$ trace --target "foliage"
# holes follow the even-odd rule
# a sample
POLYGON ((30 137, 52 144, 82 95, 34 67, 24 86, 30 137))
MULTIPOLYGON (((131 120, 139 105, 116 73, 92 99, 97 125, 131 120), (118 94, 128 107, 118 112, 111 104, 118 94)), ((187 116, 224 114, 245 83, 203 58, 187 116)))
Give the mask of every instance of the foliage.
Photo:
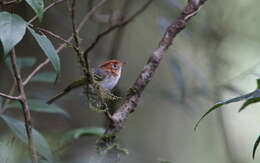
MULTIPOLYGON (((27 28, 46 55, 50 60, 56 72, 56 79, 60 71, 60 61, 56 51, 50 40, 44 35, 37 34, 23 18, 15 14, 4 11, 0 12, 0 39, 3 46, 4 53, 5 59, 5 63, 12 73, 12 68, 10 56, 8 54, 22 39, 25 34, 27 28)), ((3 114, 2 113, 0 117, 22 142, 28 144, 28 140, 26 131, 24 123, 9 116, 3 114)), ((33 140, 36 147, 37 152, 42 156, 49 162, 52 162, 53 158, 51 150, 47 142, 40 132, 34 129, 33 128, 32 133, 33 140)), ((30 99, 27 101, 31 111, 53 113, 57 113, 62 114, 68 117, 68 113, 63 110, 55 105, 47 105, 45 101, 40 100, 36 99, 30 99)), ((44 5, 42 0, 25 0, 33 9, 41 21, 43 15, 43 9, 44 5)), ((16 63, 15 63, 18 68, 19 69, 32 67, 36 62, 36 59, 31 57, 18 57, 16 63)), ((36 81, 47 82, 54 81, 53 77, 53 73, 41 73, 34 77, 31 81, 36 81)), ((21 104, 17 101, 10 102, 12 103, 7 102, 1 107, 5 110, 11 108, 22 108, 21 104)), ((2 101, 0 105, 3 105, 2 101)))
POLYGON ((27 4, 31 6, 31 7, 34 11, 38 17, 41 22, 43 16, 44 2, 43 0, 26 0, 27 4))
MULTIPOLYGON (((47 142, 43 136, 37 130, 33 129, 32 133, 33 139, 34 142, 37 150, 42 156, 50 162, 52 162, 53 158, 52 153, 49 146, 47 142)), ((25 127, 24 123, 20 121, 5 115, 1 115, 0 118, 2 118, 10 129, 11 129, 20 140, 25 143, 28 144, 28 141, 25 127)))
POLYGON ((6 12, 0 12, 0 39, 2 43, 4 51, 4 55, 6 56, 11 50, 15 45, 21 41, 25 33, 27 24, 20 16, 6 12))
MULTIPOLYGON (((219 102, 214 105, 204 114, 203 115, 196 124, 194 128, 194 130, 196 130, 199 124, 208 114, 217 109, 222 107, 224 105, 232 103, 246 100, 243 105, 239 108, 239 112, 243 110, 248 106, 252 104, 256 103, 260 101, 260 79, 257 79, 257 89, 250 93, 237 97, 226 100, 222 102, 219 102)), ((259 144, 260 140, 260 138, 258 138, 254 146, 253 153, 253 159, 255 155, 255 152, 259 144)))
POLYGON ((60 60, 58 55, 54 47, 51 42, 44 34, 40 35, 36 33, 33 29, 28 27, 28 29, 35 39, 39 45, 46 55, 50 60, 57 74, 57 75, 56 79, 57 78, 60 72, 60 60))
MULTIPOLYGON (((28 102, 29 107, 31 111, 39 112, 52 113, 56 113, 61 114, 67 117, 69 117, 69 114, 62 109, 60 108, 56 105, 50 105, 46 104, 46 102, 42 100, 33 99, 29 99, 28 102)), ((21 109, 22 108, 21 104, 17 101, 13 101, 15 102, 10 102, 12 103, 5 105, 6 109, 11 108, 17 108, 21 109)))
POLYGON ((65 133, 64 134, 60 141, 60 144, 65 144, 74 140, 76 140, 82 137, 87 136, 102 136, 105 132, 106 131, 102 128, 80 128, 76 129, 69 131, 65 133))

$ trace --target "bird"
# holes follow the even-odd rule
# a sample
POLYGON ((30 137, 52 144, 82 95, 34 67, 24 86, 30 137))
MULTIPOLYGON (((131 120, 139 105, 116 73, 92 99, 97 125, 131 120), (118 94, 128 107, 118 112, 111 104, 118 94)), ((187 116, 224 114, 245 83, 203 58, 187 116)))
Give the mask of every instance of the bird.
MULTIPOLYGON (((96 68, 92 68, 91 73, 94 81, 100 85, 103 88, 109 91, 110 91, 116 86, 119 81, 119 80, 121 77, 122 68, 125 63, 119 60, 108 60, 104 62, 97 67, 96 68)), ((55 101, 68 93, 73 89, 86 85, 87 80, 84 76, 82 79, 75 81, 68 85, 64 90, 53 97, 49 100, 46 102, 49 104, 53 103, 55 101)))

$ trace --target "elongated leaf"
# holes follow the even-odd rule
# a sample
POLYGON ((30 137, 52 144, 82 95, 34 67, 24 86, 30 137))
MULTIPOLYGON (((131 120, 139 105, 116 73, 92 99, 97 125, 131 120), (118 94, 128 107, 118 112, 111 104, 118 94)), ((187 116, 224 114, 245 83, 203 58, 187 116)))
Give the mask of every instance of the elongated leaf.
POLYGON ((252 104, 254 104, 260 102, 260 98, 256 98, 258 97, 250 99, 245 102, 244 103, 240 108, 239 111, 240 112, 246 108, 248 106, 252 104))
POLYGON ((0 12, 0 39, 2 43, 4 51, 4 55, 6 56, 11 50, 15 45, 21 41, 25 33, 27 24, 20 16, 6 12, 0 12))
MULTIPOLYGON (((28 57, 18 57, 17 60, 17 65, 19 69, 23 68, 27 68, 28 66, 28 68, 33 66, 36 62, 36 58, 28 57)), ((12 69, 11 65, 11 61, 9 56, 8 58, 5 59, 5 63, 9 69, 10 70, 12 69)))
POLYGON ((44 35, 40 35, 36 33, 33 29, 28 27, 29 30, 39 45, 46 55, 50 60, 57 74, 57 78, 60 72, 60 60, 58 55, 54 47, 49 39, 44 35))
MULTIPOLYGON (((59 106, 52 104, 54 105, 47 105, 45 101, 33 99, 29 99, 28 102, 28 103, 30 110, 38 112, 53 113, 57 113, 62 114, 68 117, 69 117, 69 114, 62 109, 58 107, 59 106)), ((20 108, 22 107, 19 102, 15 101, 11 103, 7 105, 6 104, 6 108, 20 108)))
POLYGON ((43 16, 44 2, 43 0, 24 0, 28 3, 26 4, 29 4, 36 14, 40 20, 41 21, 43 16))
POLYGON ((41 72, 43 73, 39 73, 32 78, 31 82, 49 82, 51 83, 55 81, 56 75, 54 72, 41 72))
POLYGON ((199 120, 196 124, 194 128, 195 131, 201 121, 206 116, 211 112, 220 107, 227 104, 236 102, 244 100, 253 100, 257 98, 260 98, 260 89, 258 89, 250 93, 234 98, 221 102, 217 103, 210 108, 199 120))
POLYGON ((254 91, 250 93, 234 98, 221 102, 217 103, 210 108, 199 120, 196 124, 194 128, 194 130, 196 130, 198 126, 202 119, 206 116, 211 112, 220 107, 226 104, 227 104, 244 100, 248 100, 240 107, 239 111, 241 111, 245 109, 245 107, 246 107, 251 104, 256 103, 260 101, 260 79, 257 79, 257 89, 254 91))
POLYGON ((255 154, 258 146, 260 142, 260 136, 259 136, 256 141, 254 145, 252 157, 254 159, 255 158, 255 154))
MULTIPOLYGON (((28 144, 27 134, 26 131, 24 123, 20 121, 10 117, 9 116, 1 115, 0 118, 2 118, 8 126, 22 142, 28 144)), ((37 151, 46 159, 50 162, 52 162, 53 159, 51 151, 47 142, 45 139, 37 130, 33 129, 32 132, 33 140, 37 151)))
POLYGON ((104 134, 105 130, 102 128, 78 128, 80 129, 76 129, 71 131, 66 132, 62 138, 60 143, 63 144, 67 142, 68 142, 81 138, 79 137, 88 136, 102 136, 104 134))
MULTIPOLYGON (((258 102, 260 102, 260 94, 259 96, 260 93, 257 94, 257 92, 254 96, 254 98, 249 98, 246 102, 245 100, 244 104, 240 107, 239 112, 243 110, 248 106, 252 104, 254 104, 258 102)), ((257 79, 257 89, 260 89, 260 79, 257 79)))

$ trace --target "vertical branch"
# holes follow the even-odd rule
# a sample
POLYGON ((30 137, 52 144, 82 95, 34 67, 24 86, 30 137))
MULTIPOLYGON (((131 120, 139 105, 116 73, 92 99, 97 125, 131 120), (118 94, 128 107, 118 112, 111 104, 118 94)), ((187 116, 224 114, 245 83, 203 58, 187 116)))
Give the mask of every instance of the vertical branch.
POLYGON ((78 32, 76 30, 75 16, 75 12, 76 0, 72 0, 71 5, 71 7, 69 8, 71 19, 73 33, 73 37, 75 42, 75 45, 78 49, 79 47, 79 43, 78 32))
POLYGON ((93 83, 92 77, 90 73, 89 66, 88 58, 84 58, 83 53, 81 50, 80 45, 79 37, 78 32, 76 27, 75 18, 75 12, 76 0, 72 0, 71 4, 70 5, 69 10, 71 18, 72 27, 73 33, 72 35, 75 42, 75 44, 74 51, 76 52, 78 59, 83 71, 85 77, 87 81, 87 85, 93 83))
POLYGON ((36 151, 33 140, 32 133, 32 123, 31 116, 30 112, 26 95, 24 88, 23 82, 18 68, 17 66, 16 55, 15 49, 12 49, 11 57, 11 61, 12 67, 14 73, 14 77, 17 85, 20 96, 19 102, 21 103, 24 117, 26 132, 27 133, 29 150, 31 154, 32 160, 33 163, 38 163, 38 160, 36 151))

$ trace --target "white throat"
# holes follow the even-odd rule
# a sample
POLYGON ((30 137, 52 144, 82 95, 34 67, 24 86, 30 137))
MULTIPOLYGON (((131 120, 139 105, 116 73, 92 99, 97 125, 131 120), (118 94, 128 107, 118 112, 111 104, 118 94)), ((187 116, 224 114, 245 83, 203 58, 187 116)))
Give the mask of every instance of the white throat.
POLYGON ((117 76, 113 76, 113 75, 106 77, 102 82, 101 80, 100 85, 104 88, 111 90, 116 86, 121 76, 121 74, 122 68, 120 67, 119 71, 117 72, 119 72, 117 76))

